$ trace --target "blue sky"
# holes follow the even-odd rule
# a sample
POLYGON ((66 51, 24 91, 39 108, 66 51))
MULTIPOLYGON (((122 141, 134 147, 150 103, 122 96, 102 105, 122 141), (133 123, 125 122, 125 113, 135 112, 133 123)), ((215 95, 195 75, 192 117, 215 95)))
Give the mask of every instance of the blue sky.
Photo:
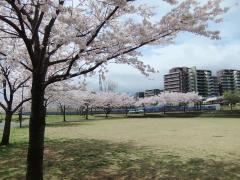
MULTIPOLYGON (((199 69, 211 69, 214 75, 217 70, 228 68, 240 69, 240 6, 234 6, 234 4, 240 0, 225 0, 224 6, 230 6, 231 8, 228 13, 224 15, 224 22, 216 25, 210 25, 210 29, 216 29, 221 31, 221 40, 210 40, 206 38, 186 33, 181 33, 176 39, 175 44, 162 47, 161 46, 147 47, 142 48, 141 51, 144 55, 140 59, 147 64, 149 64, 159 70, 160 73, 152 74, 148 77, 146 77, 133 68, 126 65, 109 65, 109 71, 106 75, 107 79, 114 81, 118 84, 118 91, 132 93, 137 91, 141 91, 146 89, 157 88, 163 89, 163 75, 167 73, 170 68, 178 66, 186 66, 190 67, 195 66, 199 69)), ((154 6, 161 6, 161 10, 157 17, 169 11, 169 5, 162 3, 158 0, 141 0, 138 2, 147 2, 154 6)), ((87 80, 89 86, 95 89, 98 89, 98 77, 92 77, 87 80)))

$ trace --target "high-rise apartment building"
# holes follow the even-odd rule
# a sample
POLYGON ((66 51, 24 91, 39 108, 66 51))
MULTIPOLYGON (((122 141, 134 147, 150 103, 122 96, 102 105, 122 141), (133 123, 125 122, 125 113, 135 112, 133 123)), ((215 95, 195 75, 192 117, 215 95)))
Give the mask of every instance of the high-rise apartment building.
POLYGON ((217 96, 219 95, 219 91, 217 79, 216 77, 212 76, 212 72, 209 70, 197 70, 196 67, 189 68, 185 67, 178 67, 170 70, 168 74, 164 76, 164 79, 165 91, 176 92, 184 92, 182 93, 191 92, 198 92, 198 94, 204 97, 217 96))
POLYGON ((234 86, 235 90, 239 90, 240 92, 240 70, 235 70, 233 74, 234 76, 234 86))
POLYGON ((212 96, 219 96, 220 94, 219 84, 218 81, 217 76, 212 76, 212 83, 213 81, 212 88, 212 96))
POLYGON ((212 76, 212 72, 209 70, 199 70, 195 68, 197 67, 192 67, 194 68, 189 68, 188 73, 188 90, 189 92, 193 91, 198 92, 198 94, 204 97, 218 96, 219 94, 219 88, 217 78, 218 77, 212 76))
POLYGON ((181 92, 186 93, 188 90, 188 68, 186 67, 175 67, 177 68, 172 68, 169 72, 169 74, 164 75, 164 87, 165 91, 176 92, 181 92))
MULTIPOLYGON (((184 93, 191 92, 196 92, 200 95, 204 97, 212 97, 221 95, 227 91, 233 91, 237 90, 240 91, 240 70, 226 69, 221 70, 217 72, 217 76, 213 76, 211 70, 200 70, 195 67, 190 68, 188 67, 176 67, 171 69, 170 69, 168 74, 164 75, 164 91, 171 92, 180 92, 184 93)), ((148 97, 160 94, 162 91, 158 89, 153 89, 151 90, 147 90, 143 92, 136 93, 136 98, 148 97)))
POLYGON ((231 91, 240 90, 240 71, 238 70, 228 69, 224 69, 219 71, 218 70, 217 75, 218 81, 220 85, 220 93, 222 94, 227 91, 231 91))

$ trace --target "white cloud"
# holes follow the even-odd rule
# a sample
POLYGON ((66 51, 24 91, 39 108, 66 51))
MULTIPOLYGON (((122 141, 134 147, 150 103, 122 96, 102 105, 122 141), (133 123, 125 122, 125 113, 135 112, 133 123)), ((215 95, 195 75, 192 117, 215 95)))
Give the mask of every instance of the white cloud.
MULTIPOLYGON (((109 65, 110 72, 107 75, 108 78, 117 82, 118 84, 119 91, 133 92, 151 88, 163 88, 163 75, 167 73, 170 68, 181 66, 185 66, 190 67, 195 66, 199 69, 208 69, 213 71, 213 75, 218 70, 226 68, 240 69, 240 43, 229 44, 227 45, 223 45, 203 44, 184 43, 177 45, 172 45, 167 47, 161 48, 156 48, 147 53, 152 55, 144 56, 141 58, 145 63, 149 64, 154 67, 160 71, 159 73, 150 75, 150 77, 146 77, 142 75, 135 69, 126 65, 109 65)), ((91 86, 97 88, 98 81, 96 77, 89 80, 91 86)))
POLYGON ((150 64, 163 70, 166 70, 176 66, 197 66, 198 68, 211 69, 214 71, 224 68, 236 68, 240 69, 240 43, 237 43, 224 45, 218 44, 220 45, 206 44, 204 43, 200 44, 186 43, 181 44, 169 46, 168 47, 160 48, 152 50, 152 55, 148 57, 143 57, 144 63, 149 59, 150 64))

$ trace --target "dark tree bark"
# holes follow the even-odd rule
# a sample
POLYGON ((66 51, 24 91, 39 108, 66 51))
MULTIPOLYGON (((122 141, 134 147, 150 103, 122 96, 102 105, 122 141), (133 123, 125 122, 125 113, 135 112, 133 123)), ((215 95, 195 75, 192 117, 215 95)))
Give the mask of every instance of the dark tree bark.
POLYGON ((5 118, 5 122, 2 138, 2 140, 0 145, 7 145, 9 144, 9 140, 11 127, 12 113, 11 111, 7 111, 5 118))
POLYGON ((112 109, 111 108, 109 104, 107 107, 103 108, 103 109, 105 113, 105 118, 108 118, 108 116, 111 112, 112 109))
POLYGON ((10 74, 11 70, 7 67, 8 68, 4 68, 0 63, 0 70, 3 75, 5 78, 6 79, 2 81, 3 91, 4 100, 6 105, 4 105, 1 101, 0 104, 1 108, 5 111, 5 122, 3 134, 1 143, 0 144, 1 145, 8 145, 9 143, 10 136, 10 132, 12 116, 23 104, 24 103, 30 100, 30 98, 22 100, 17 106, 13 107, 14 95, 17 90, 26 82, 28 81, 28 78, 19 84, 18 85, 13 82, 11 82, 10 78, 10 74))
POLYGON ((91 108, 90 110, 91 112, 92 117, 93 115, 93 108, 91 108))
POLYGON ((28 148, 27 165, 27 170, 26 179, 29 180, 42 180, 43 178, 43 160, 44 144, 45 122, 45 116, 44 95, 44 84, 43 84, 45 77, 44 72, 43 74, 42 72, 37 74, 33 73, 32 89, 31 94, 32 92, 32 99, 31 114, 29 128, 29 144, 28 148))
POLYGON ((63 107, 63 121, 66 122, 66 108, 64 104, 63 107))
POLYGON ((105 117, 107 120, 108 116, 108 112, 105 113, 105 117))
POLYGON ((87 121, 88 119, 89 109, 88 105, 86 105, 85 118, 87 121))

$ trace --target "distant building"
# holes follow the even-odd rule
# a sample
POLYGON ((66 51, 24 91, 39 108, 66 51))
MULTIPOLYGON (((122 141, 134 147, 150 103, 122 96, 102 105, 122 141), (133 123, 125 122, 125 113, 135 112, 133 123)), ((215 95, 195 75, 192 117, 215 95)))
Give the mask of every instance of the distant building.
POLYGON ((238 70, 228 69, 224 69, 219 71, 218 70, 217 75, 218 81, 220 85, 220 93, 222 94, 227 91, 231 91, 240 90, 240 71, 238 70))
POLYGON ((240 70, 235 70, 233 76, 234 74, 234 86, 235 90, 238 90, 239 92, 240 88, 240 70))
POLYGON ((144 92, 137 92, 136 94, 135 92, 135 97, 136 99, 143 98, 144 98, 144 92))
MULTIPOLYGON (((221 95, 227 91, 231 91, 240 90, 240 70, 226 69, 221 70, 217 72, 217 76, 213 76, 211 70, 200 70, 195 67, 190 68, 188 67, 177 67, 170 69, 168 74, 164 75, 164 91, 169 92, 179 92, 183 93, 192 92, 197 92, 201 96, 205 98, 216 97, 221 95)), ((139 92, 135 94, 135 98, 141 98, 153 96, 160 94, 163 91, 159 89, 151 89, 144 92, 139 92)))
POLYGON ((168 74, 164 75, 164 89, 165 91, 174 92, 181 92, 186 93, 188 90, 188 68, 186 67, 178 67, 170 69, 170 70, 168 74))
POLYGON ((213 96, 217 97, 215 96, 220 96, 220 89, 218 80, 217 76, 212 76, 212 83, 213 81, 212 88, 212 96, 215 97, 213 96))
POLYGON ((215 76, 212 76, 212 72, 209 70, 197 70, 196 67, 189 68, 187 67, 175 67, 177 68, 172 68, 169 72, 169 74, 164 75, 164 89, 165 91, 174 92, 180 92, 184 93, 191 92, 198 92, 198 94, 204 97, 208 97, 217 96, 219 95, 219 89, 217 79, 215 76))
POLYGON ((190 92, 195 91, 193 92, 198 92, 198 94, 204 97, 208 97, 217 96, 219 95, 219 87, 217 79, 215 76, 212 76, 212 72, 209 70, 197 70, 196 67, 192 67, 194 68, 189 68, 188 75, 188 91, 190 92))
POLYGON ((162 92, 164 92, 162 90, 158 89, 152 89, 150 90, 145 90, 144 95, 144 97, 149 97, 157 95, 161 93, 162 92))

